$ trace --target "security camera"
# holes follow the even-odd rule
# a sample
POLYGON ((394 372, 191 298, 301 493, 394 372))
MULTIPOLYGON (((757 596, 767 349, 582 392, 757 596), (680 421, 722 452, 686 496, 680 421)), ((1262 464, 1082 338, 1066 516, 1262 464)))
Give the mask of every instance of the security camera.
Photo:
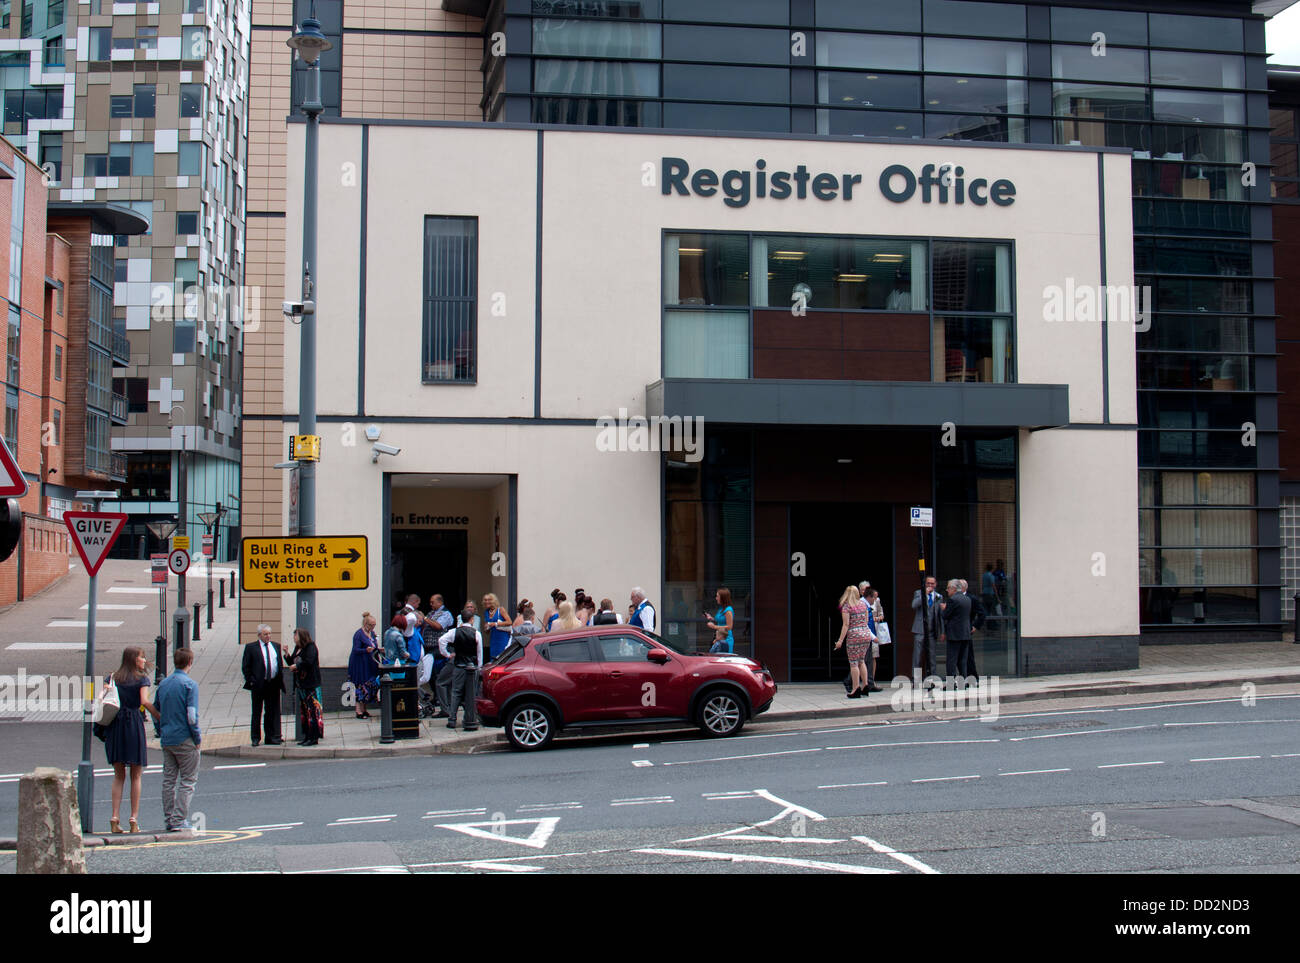
POLYGON ((374 442, 380 438, 381 434, 381 427, 375 424, 373 424, 366 426, 365 433, 367 440, 374 442))
POLYGON ((395 456, 400 454, 401 448, 377 442, 372 445, 372 463, 378 463, 379 455, 383 454, 395 456))
POLYGON ((314 314, 315 304, 312 300, 299 301, 301 302, 289 301, 282 301, 282 311, 285 316, 294 319, 301 319, 302 316, 314 314))

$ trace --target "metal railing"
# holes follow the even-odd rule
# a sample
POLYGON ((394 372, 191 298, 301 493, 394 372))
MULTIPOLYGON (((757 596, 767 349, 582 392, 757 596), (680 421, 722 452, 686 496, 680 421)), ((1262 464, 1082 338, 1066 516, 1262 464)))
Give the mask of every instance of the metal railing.
POLYGON ((114 424, 125 425, 128 421, 128 400, 125 395, 113 392, 111 396, 110 418, 114 424))
POLYGON ((130 363, 131 353, 131 346, 129 336, 115 331, 112 335, 111 342, 111 351, 112 357, 115 363, 120 362, 123 366, 130 363))

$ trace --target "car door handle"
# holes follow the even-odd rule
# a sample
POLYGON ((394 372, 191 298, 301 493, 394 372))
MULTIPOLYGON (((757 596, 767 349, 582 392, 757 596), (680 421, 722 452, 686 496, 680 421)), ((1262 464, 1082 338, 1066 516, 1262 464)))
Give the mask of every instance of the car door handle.
POLYGON ((610 678, 621 678, 624 674, 619 670, 612 670, 608 673, 610 678))

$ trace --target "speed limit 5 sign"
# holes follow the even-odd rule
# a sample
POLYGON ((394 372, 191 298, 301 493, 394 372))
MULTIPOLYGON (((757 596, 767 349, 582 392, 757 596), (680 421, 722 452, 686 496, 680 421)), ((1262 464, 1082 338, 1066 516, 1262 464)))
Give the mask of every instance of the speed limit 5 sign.
POLYGON ((175 549, 169 553, 167 561, 168 567, 172 573, 179 575, 185 573, 190 565, 190 557, 188 552, 182 549, 175 549))

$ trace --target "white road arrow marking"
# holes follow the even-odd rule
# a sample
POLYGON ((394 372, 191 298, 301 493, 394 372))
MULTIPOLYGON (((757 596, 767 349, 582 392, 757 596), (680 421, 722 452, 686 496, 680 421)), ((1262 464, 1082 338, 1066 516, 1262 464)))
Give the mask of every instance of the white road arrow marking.
POLYGON ((560 817, 547 817, 450 824, 435 824, 440 828, 444 828, 468 835, 491 840, 513 843, 537 849, 544 848, 560 821, 560 817), (534 825, 534 828, 528 837, 510 836, 499 831, 503 826, 534 825))
POLYGON ((635 852, 652 855, 676 856, 741 863, 761 863, 795 867, 819 871, 867 875, 894 874, 896 870, 885 869, 832 862, 785 857, 692 850, 664 849, 639 849, 635 852))

